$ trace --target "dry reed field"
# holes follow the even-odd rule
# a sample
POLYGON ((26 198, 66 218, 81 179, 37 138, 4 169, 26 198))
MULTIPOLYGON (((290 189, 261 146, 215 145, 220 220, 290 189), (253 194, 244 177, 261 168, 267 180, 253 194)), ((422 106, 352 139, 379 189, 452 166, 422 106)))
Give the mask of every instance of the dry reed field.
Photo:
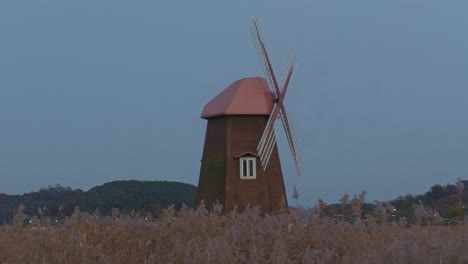
POLYGON ((452 225, 424 225, 382 221, 377 217, 368 217, 365 221, 359 218, 344 220, 320 217, 320 209, 316 208, 305 211, 298 209, 289 214, 268 215, 262 216, 257 208, 248 209, 242 213, 232 212, 221 214, 221 208, 217 206, 210 212, 202 206, 195 210, 184 207, 178 211, 168 208, 162 217, 156 220, 138 216, 119 215, 117 209, 112 216, 102 216, 76 212, 71 216, 58 223, 38 219, 23 227, 20 214, 15 217, 16 224, 2 226, 0 230, 0 263, 201 263, 468 263, 468 225, 463 223, 452 225))

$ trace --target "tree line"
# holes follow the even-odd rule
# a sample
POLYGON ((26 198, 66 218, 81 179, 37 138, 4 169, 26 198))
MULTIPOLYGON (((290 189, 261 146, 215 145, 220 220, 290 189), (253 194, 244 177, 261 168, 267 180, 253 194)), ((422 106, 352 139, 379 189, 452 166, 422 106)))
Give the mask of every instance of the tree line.
POLYGON ((112 214, 112 209, 118 208, 121 213, 150 213, 155 217, 161 214, 164 209, 171 205, 179 207, 185 204, 189 206, 193 206, 196 192, 196 186, 184 183, 163 181, 147 181, 127 180, 125 181, 113 181, 93 188, 87 191, 65 187, 58 185, 45 187, 36 192, 31 192, 20 195, 9 195, 0 193, 0 223, 10 223, 15 214, 15 210, 22 204, 24 207, 24 213, 31 216, 48 217, 52 219, 61 218, 71 215, 78 207, 81 212, 96 213, 104 215, 108 215, 112 214))

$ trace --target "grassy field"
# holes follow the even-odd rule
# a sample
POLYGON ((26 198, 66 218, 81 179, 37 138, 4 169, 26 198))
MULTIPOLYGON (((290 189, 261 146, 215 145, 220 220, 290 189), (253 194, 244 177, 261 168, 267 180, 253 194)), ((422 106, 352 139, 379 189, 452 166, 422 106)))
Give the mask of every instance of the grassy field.
POLYGON ((383 221, 373 217, 364 220, 356 218, 345 221, 320 216, 320 209, 296 210, 292 213, 269 216, 261 216, 257 209, 250 209, 242 213, 220 213, 220 208, 215 208, 212 213, 203 208, 195 210, 184 208, 177 212, 170 207, 160 219, 154 220, 138 216, 121 216, 117 211, 111 216, 102 216, 76 212, 68 218, 56 223, 46 219, 33 221, 27 225, 22 225, 21 216, 17 216, 15 224, 5 225, 0 228, 0 263, 258 263, 468 263, 468 224, 444 225, 422 225, 383 221))

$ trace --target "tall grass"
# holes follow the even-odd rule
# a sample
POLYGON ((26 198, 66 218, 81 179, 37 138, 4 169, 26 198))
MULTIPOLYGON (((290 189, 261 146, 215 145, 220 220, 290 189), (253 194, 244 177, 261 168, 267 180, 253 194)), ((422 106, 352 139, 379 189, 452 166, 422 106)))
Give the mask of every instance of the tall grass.
MULTIPOLYGON (((5 225, 0 228, 0 263, 263 263, 468 263, 468 225, 410 225, 405 222, 387 222, 382 208, 375 211, 379 214, 362 218, 359 214, 359 203, 363 200, 363 196, 358 196, 351 199, 352 215, 335 218, 321 216, 320 207, 304 211, 300 207, 288 214, 268 215, 262 216, 258 208, 249 208, 241 213, 233 211, 222 214, 222 208, 217 204, 211 212, 201 206, 194 210, 184 207, 178 211, 171 207, 165 210, 163 216, 156 220, 136 215, 122 215, 116 210, 109 216, 92 215, 75 210, 73 215, 57 223, 46 218, 40 219, 27 225, 23 225, 24 215, 19 214, 14 225, 5 225)), ((342 200, 344 207, 348 198, 342 200)))

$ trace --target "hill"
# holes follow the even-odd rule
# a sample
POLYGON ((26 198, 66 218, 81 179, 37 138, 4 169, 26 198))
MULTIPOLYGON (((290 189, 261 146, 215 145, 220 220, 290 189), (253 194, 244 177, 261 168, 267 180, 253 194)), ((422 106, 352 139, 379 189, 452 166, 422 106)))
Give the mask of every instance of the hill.
POLYGON ((184 183, 177 182, 157 181, 144 181, 129 180, 125 181, 113 181, 93 188, 85 192, 79 189, 73 189, 59 185, 43 188, 37 192, 32 192, 21 195, 8 195, 0 193, 0 223, 9 222, 15 210, 20 204, 24 205, 26 214, 31 215, 45 216, 53 218, 71 215, 75 209, 75 207, 79 207, 81 211, 92 213, 98 210, 102 214, 106 215, 111 214, 113 208, 117 208, 124 213, 136 212, 147 213, 152 213, 153 216, 158 216, 162 211, 162 209, 172 205, 179 207, 183 204, 193 207, 196 190, 196 186, 184 183))
POLYGON ((441 216, 445 218, 456 218, 467 213, 466 209, 464 205, 468 205, 468 180, 460 180, 456 183, 443 186, 437 184, 431 187, 430 190, 423 194, 413 196, 409 194, 397 198, 389 202, 399 211, 399 216, 410 218, 414 215, 414 205, 421 203, 426 207, 436 211, 441 216))
POLYGON ((177 182, 157 181, 137 181, 132 180, 128 181, 116 181, 92 188, 86 194, 87 200, 87 204, 92 206, 85 209, 99 208, 102 213, 109 214, 113 208, 118 208, 126 212, 132 211, 149 212, 159 213, 165 208, 171 205, 179 207, 183 204, 190 206, 194 206, 194 200, 197 188, 196 186, 184 183, 177 182))
MULTIPOLYGON (((77 206, 82 212, 94 213, 97 209, 101 215, 111 215, 113 208, 118 208, 122 213, 129 214, 133 212, 146 214, 150 213, 154 217, 158 217, 164 208, 174 204, 178 208, 183 204, 193 207, 197 187, 186 183, 161 181, 145 181, 128 180, 124 181, 115 181, 94 187, 86 192, 79 189, 73 189, 59 185, 43 188, 37 192, 32 192, 21 195, 8 195, 0 193, 0 223, 10 222, 16 209, 20 204, 24 205, 26 214, 32 216, 56 218, 62 218, 66 216, 70 216, 77 206)), ((392 205, 396 210, 396 219, 403 217, 414 219, 415 206, 421 202, 425 207, 437 211, 443 218, 456 218, 465 213, 468 203, 468 180, 460 180, 459 184, 463 186, 464 190, 458 194, 459 187, 455 184, 448 184, 444 186, 435 185, 426 193, 418 195, 406 194, 384 204, 392 205)), ((352 215, 351 203, 346 205, 338 204, 330 204, 322 210, 325 215, 344 214, 352 215)), ((363 214, 372 213, 375 209, 375 204, 363 203, 362 208, 363 214)))
POLYGON ((422 213, 440 217, 446 220, 463 220, 468 212, 468 180, 459 180, 454 184, 449 184, 442 186, 437 184, 431 187, 430 190, 423 194, 415 195, 408 194, 397 198, 387 202, 376 201, 376 204, 365 202, 366 191, 353 197, 346 195, 341 199, 341 203, 327 204, 319 198, 319 206, 322 216, 326 216, 334 218, 340 217, 345 218, 356 214, 354 207, 358 208, 359 213, 363 218, 366 215, 374 215, 378 211, 384 211, 392 220, 397 220, 403 217, 408 221, 412 222, 416 221, 417 215, 422 213))

